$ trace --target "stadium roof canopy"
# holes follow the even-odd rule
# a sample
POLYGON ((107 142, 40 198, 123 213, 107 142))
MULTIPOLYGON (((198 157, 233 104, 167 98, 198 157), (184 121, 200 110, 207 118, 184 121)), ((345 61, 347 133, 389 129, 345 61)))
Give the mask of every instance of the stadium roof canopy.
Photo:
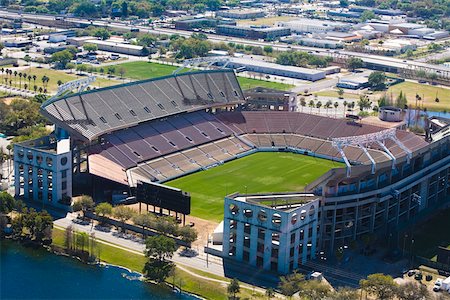
POLYGON ((166 117, 174 114, 199 110, 211 107, 244 102, 244 97, 233 70, 211 70, 207 71, 191 72, 124 84, 65 96, 47 101, 41 107, 41 111, 49 120, 82 140, 91 141, 102 135, 119 129, 131 127, 150 120, 166 117))

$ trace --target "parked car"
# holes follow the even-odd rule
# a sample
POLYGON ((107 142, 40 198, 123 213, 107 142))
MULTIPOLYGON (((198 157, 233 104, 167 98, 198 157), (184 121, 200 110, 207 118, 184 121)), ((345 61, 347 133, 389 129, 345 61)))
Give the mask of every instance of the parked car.
POLYGON ((435 292, 439 292, 441 289, 443 280, 439 278, 440 279, 437 279, 433 287, 433 291, 435 292))

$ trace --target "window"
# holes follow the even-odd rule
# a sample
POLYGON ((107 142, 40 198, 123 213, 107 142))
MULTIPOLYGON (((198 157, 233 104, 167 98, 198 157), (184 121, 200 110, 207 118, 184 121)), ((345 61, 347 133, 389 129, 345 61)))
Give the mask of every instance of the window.
POLYGON ((237 91, 234 90, 234 94, 237 98, 238 96, 238 95, 237 91))
POLYGON ((188 141, 192 142, 192 139, 190 137, 186 136, 185 137, 188 141))
POLYGON ((138 152, 134 151, 133 152, 134 154, 139 157, 141 156, 138 152))
POLYGON ((62 174, 62 178, 66 178, 67 176, 67 170, 64 170, 60 173, 62 174))
POLYGON ((100 117, 100 119, 103 123, 107 123, 106 119, 104 117, 100 117))
POLYGON ((152 146, 152 149, 155 151, 159 152, 159 151, 156 147, 152 146))
POLYGON ((173 100, 172 99, 171 104, 175 107, 177 107, 178 106, 176 102, 173 100))
POLYGON ((201 133, 202 135, 206 137, 208 137, 208 135, 206 133, 202 132, 201 133))
POLYGON ((67 188, 67 182, 65 181, 63 182, 62 183, 62 190, 66 190, 67 188))
POLYGON ((212 97, 211 93, 207 93, 208 98, 213 99, 213 95, 212 97))
POLYGON ((223 97, 225 97, 225 95, 221 90, 220 95, 223 97))
POLYGON ((160 103, 158 103, 157 106, 162 110, 164 110, 165 109, 163 105, 160 103))
POLYGON ((61 157, 61 164, 62 166, 66 165, 68 161, 67 157, 63 157, 62 159, 61 157))
POLYGON ((168 143, 174 147, 176 147, 176 146, 172 141, 168 141, 170 142, 168 143))
POLYGON ((130 110, 130 114, 133 116, 137 116, 135 112, 133 111, 135 110, 130 110))
POLYGON ((149 108, 145 106, 144 109, 147 113, 151 113, 150 109, 149 108))
POLYGON ((122 117, 117 113, 115 113, 115 117, 119 120, 122 120, 122 117))

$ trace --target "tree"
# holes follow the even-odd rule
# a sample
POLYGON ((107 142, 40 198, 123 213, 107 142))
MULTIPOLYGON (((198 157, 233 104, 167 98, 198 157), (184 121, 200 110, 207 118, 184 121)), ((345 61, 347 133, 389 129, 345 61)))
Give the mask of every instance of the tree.
POLYGON ((74 235, 73 227, 74 226, 70 225, 65 229, 64 240, 64 245, 67 251, 73 248, 73 233, 74 235))
POLYGON ((0 213, 5 214, 7 214, 13 210, 15 206, 15 199, 11 195, 4 191, 0 192, 0 213))
POLYGON ((316 104, 316 108, 318 108, 319 112, 320 115, 320 109, 322 106, 322 102, 320 101, 319 100, 316 104))
POLYGON ((60 86, 64 83, 63 82, 62 80, 58 80, 57 83, 58 86, 60 86))
POLYGON ((365 10, 361 15, 360 19, 362 23, 363 22, 366 22, 367 20, 376 19, 376 17, 375 13, 371 10, 365 10))
POLYGON ((109 31, 105 28, 98 28, 98 29, 94 31, 94 36, 99 38, 103 40, 108 40, 111 35, 109 31))
POLYGON ((91 197, 87 195, 82 195, 80 199, 74 202, 73 206, 73 210, 75 211, 79 211, 81 210, 83 214, 83 219, 85 216, 85 214, 86 212, 94 207, 95 203, 91 197))
POLYGON ((366 95, 361 95, 359 100, 358 102, 358 106, 359 106, 361 111, 364 111, 362 110, 366 109, 370 108, 371 104, 369 97, 366 95))
POLYGON ((403 284, 400 284, 397 288, 396 295, 398 299, 403 300, 424 300, 429 299, 432 297, 431 296, 426 286, 426 285, 413 282, 407 282, 403 284))
POLYGON ((280 277, 280 283, 279 281, 278 287, 283 295, 284 295, 290 298, 297 292, 300 290, 300 284, 305 280, 304 275, 295 271, 294 272, 286 276, 284 276, 280 277))
POLYGON ((327 297, 331 292, 328 286, 318 281, 314 280, 310 280, 308 281, 303 281, 300 285, 299 295, 302 299, 309 300, 321 300, 327 298, 327 297))
POLYGON ((175 265, 167 259, 172 258, 173 254, 176 250, 176 245, 174 240, 165 236, 161 235, 159 236, 154 236, 146 238, 146 244, 145 255, 148 259, 144 267, 143 272, 148 279, 153 280, 159 283, 163 282, 172 272, 175 265))
POLYGON ((271 298, 275 297, 275 292, 273 288, 268 288, 267 290, 266 288, 265 295, 266 296, 268 300, 273 299, 271 298))
POLYGON ((339 88, 337 92, 339 97, 339 99, 343 99, 344 91, 342 88, 339 88))
POLYGON ((48 76, 44 75, 43 75, 41 79, 42 82, 45 89, 47 87, 48 83, 50 80, 50 78, 48 76))
POLYGON ((115 74, 116 70, 116 67, 111 65, 107 67, 107 74, 111 76, 115 74))
POLYGON ((134 213, 134 211, 129 207, 122 205, 118 206, 113 209, 113 215, 114 217, 119 219, 122 223, 122 228, 125 232, 125 222, 133 217, 134 213))
POLYGON ((87 71, 87 65, 83 64, 79 64, 78 66, 77 64, 76 70, 80 73, 78 74, 82 74, 82 73, 87 71))
POLYGON ((371 88, 375 90, 384 90, 386 86, 385 87, 385 83, 386 77, 384 72, 382 72, 377 71, 370 74, 368 79, 368 83, 371 88))
POLYGON ((360 285, 363 290, 372 295, 373 295, 379 299, 393 299, 396 293, 397 289, 397 285, 391 276, 378 273, 368 275, 367 279, 360 280, 360 285))
POLYGON ((121 7, 122 16, 123 18, 127 18, 128 16, 128 5, 127 1, 123 1, 121 7))
POLYGON ((273 49, 272 46, 268 45, 264 46, 263 50, 268 54, 273 53, 273 49))
POLYGON ((178 229, 178 234, 181 238, 181 240, 189 244, 189 245, 197 239, 197 231, 193 228, 189 226, 184 226, 178 229))
POLYGON ((133 217, 133 221, 135 225, 141 226, 143 231, 142 232, 142 233, 145 238, 145 228, 147 228, 151 227, 152 223, 154 222, 154 218, 151 214, 147 213, 145 214, 138 214, 133 217))
POLYGON ((335 101, 333 105, 335 109, 335 118, 337 114, 337 109, 339 105, 339 104, 336 100, 336 103, 335 101))
POLYGON ((101 219, 102 220, 106 217, 112 214, 112 209, 113 211, 112 205, 106 202, 102 202, 95 207, 95 212, 101 219))
POLYGON ((357 290, 346 287, 342 287, 344 288, 340 288, 335 292, 328 296, 328 299, 333 300, 357 300, 360 298, 357 290))
POLYGON ((139 36, 137 40, 139 45, 147 47, 153 47, 157 40, 157 37, 153 35, 149 34, 144 34, 140 36, 139 36))
POLYGON ((126 72, 126 69, 123 67, 119 67, 118 72, 120 76, 120 78, 123 78, 126 72))
POLYGON ((348 59, 346 64, 347 68, 351 70, 353 73, 356 69, 364 67, 363 66, 363 62, 362 59, 358 58, 357 58, 352 57, 348 59))
POLYGON ((167 235, 171 235, 176 236, 177 234, 177 225, 172 217, 158 217, 155 221, 154 228, 156 231, 162 234, 167 235))
POLYGON ((308 105, 310 108, 310 114, 312 112, 312 108, 316 107, 315 106, 315 104, 314 100, 310 100, 309 104, 308 105))
POLYGON ((407 104, 407 101, 406 94, 405 94, 401 91, 396 100, 396 102, 395 106, 399 108, 404 109, 407 104))
POLYGON ((302 108, 302 113, 303 111, 303 109, 306 105, 307 104, 305 100, 305 97, 301 97, 300 100, 300 104, 302 108))
POLYGON ((52 54, 51 59, 52 62, 57 64, 62 68, 66 68, 67 63, 68 63, 72 60, 74 56, 73 55, 70 51, 66 50, 61 50, 63 51, 59 51, 52 54))
POLYGON ((95 44, 89 43, 87 43, 83 45, 83 49, 88 52, 94 52, 98 50, 98 46, 95 44))
POLYGON ((235 278, 233 278, 227 288, 228 295, 229 295, 231 299, 236 299, 236 294, 240 292, 240 286, 238 280, 235 278))

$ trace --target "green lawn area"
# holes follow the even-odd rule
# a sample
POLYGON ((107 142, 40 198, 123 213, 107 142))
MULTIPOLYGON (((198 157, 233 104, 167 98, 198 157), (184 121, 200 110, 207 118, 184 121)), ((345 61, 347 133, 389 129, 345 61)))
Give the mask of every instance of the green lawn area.
MULTIPOLYGON (((139 61, 129 62, 115 65, 118 67, 122 67, 126 70, 125 77, 126 77, 138 80, 153 78, 170 75, 174 71, 179 67, 176 66, 168 65, 151 62, 139 61)), ((294 85, 282 83, 263 80, 254 79, 242 77, 237 77, 242 89, 244 90, 260 86, 263 87, 282 90, 288 90, 295 86, 294 85)))
POLYGON ((277 82, 273 82, 264 80, 255 79, 243 77, 238 77, 238 80, 241 86, 242 90, 245 90, 257 87, 262 87, 281 90, 289 90, 294 87, 294 85, 277 82))
MULTIPOLYGON (((323 90, 325 91, 321 91, 313 93, 315 95, 323 97, 331 97, 338 98, 339 96, 337 92, 337 90, 323 90)), ((349 93, 345 93, 345 91, 343 95, 344 99, 359 99, 359 95, 357 94, 349 93)))
MULTIPOLYGON (((37 68, 33 67, 28 69, 22 70, 21 72, 32 76, 36 74, 37 78, 35 83, 32 78, 29 83, 28 80, 22 79, 22 89, 25 83, 29 85, 28 89, 33 91, 34 84, 39 87, 43 87, 42 78, 45 75, 50 78, 47 86, 48 92, 55 92, 58 87, 57 83, 59 79, 64 83, 81 78, 85 78, 85 76, 80 76, 70 72, 44 68, 37 68)), ((102 87, 114 85, 120 83, 119 81, 102 78, 97 77, 96 81, 90 86, 97 87, 102 87)), ((10 79, 12 80, 13 86, 20 87, 19 81, 19 76, 15 77, 12 75, 10 79)), ((5 84, 4 78, 8 75, 2 75, 1 82, 3 84, 5 84)))
POLYGON ((133 79, 140 80, 159 77, 169 75, 179 67, 175 66, 155 63, 151 62, 141 61, 135 61, 133 62, 128 62, 115 65, 117 67, 123 67, 126 72, 124 76, 133 79))
POLYGON ((415 106, 415 97, 418 93, 423 99, 423 107, 425 107, 429 110, 436 111, 441 111, 445 110, 450 111, 450 89, 434 86, 427 84, 422 84, 411 82, 404 82, 390 87, 387 93, 389 95, 393 94, 394 100, 401 91, 406 94, 408 100, 408 104, 415 106), (435 100, 436 96, 440 99, 439 103, 436 103, 435 100))
POLYGON ((437 247, 442 246, 446 247, 450 249, 450 234, 447 232, 450 227, 450 209, 446 209, 439 212, 432 218, 421 224, 416 226, 416 230, 414 234, 415 245, 414 248, 414 253, 421 256, 434 260, 436 260, 437 247))
POLYGON ((223 208, 224 196, 233 192, 250 193, 277 192, 288 192, 301 191, 308 184, 332 168, 345 166, 345 164, 298 154, 286 153, 260 152, 227 163, 223 165, 170 181, 164 184, 178 188, 191 193, 191 215, 200 218, 220 222, 223 217, 223 208))
MULTIPOLYGON (((183 291, 199 295, 204 298, 215 300, 224 300, 228 299, 225 286, 215 282, 211 282, 194 276, 178 268, 177 267, 175 274, 175 284, 179 287, 181 278, 183 291)), ((134 271, 141 273, 146 260, 145 256, 109 245, 98 242, 97 244, 100 249, 100 260, 109 264, 122 266, 134 271)), ((53 244, 60 247, 64 247, 64 230, 55 227, 52 234, 53 244)), ((190 268, 186 268, 190 271, 201 276, 227 281, 229 281, 229 279, 218 276, 190 268)), ((241 292, 240 295, 249 299, 265 299, 263 295, 253 295, 250 290, 241 288, 241 292)), ((173 280, 172 277, 167 279, 167 283, 172 284, 173 280)))

